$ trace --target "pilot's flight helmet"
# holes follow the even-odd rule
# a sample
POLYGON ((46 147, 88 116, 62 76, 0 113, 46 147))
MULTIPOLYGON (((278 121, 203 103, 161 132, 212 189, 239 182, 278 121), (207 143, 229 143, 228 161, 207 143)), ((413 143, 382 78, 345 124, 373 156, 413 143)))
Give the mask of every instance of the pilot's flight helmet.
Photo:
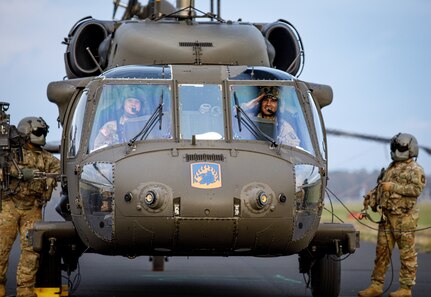
POLYGON ((140 97, 136 96, 124 96, 122 102, 122 111, 126 113, 128 117, 133 117, 142 115, 144 106, 143 101, 140 97), (133 103, 133 109, 131 110, 127 110, 126 106, 126 102, 134 101, 135 100, 139 101, 139 105, 140 105, 139 109, 136 109, 136 107, 133 103))
POLYGON ((261 87, 260 90, 259 95, 265 94, 265 97, 267 97, 273 100, 278 100, 279 94, 279 89, 276 87, 264 86, 266 87, 261 87))
POLYGON ((18 131, 22 134, 29 137, 30 143, 37 145, 42 146, 46 144, 46 137, 48 133, 49 127, 42 117, 24 117, 19 123, 17 127, 18 131))
POLYGON ((391 149, 391 156, 392 160, 397 161, 402 161, 406 160, 410 158, 417 157, 419 149, 418 147, 418 143, 416 139, 413 135, 405 133, 399 133, 392 138, 390 147, 391 149))

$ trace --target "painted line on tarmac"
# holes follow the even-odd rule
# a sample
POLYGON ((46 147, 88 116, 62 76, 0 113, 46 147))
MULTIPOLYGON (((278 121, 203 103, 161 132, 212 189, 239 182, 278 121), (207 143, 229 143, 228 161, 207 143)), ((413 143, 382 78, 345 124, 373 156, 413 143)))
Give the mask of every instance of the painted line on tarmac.
MULTIPOLYGON (((161 281, 190 280, 196 280, 198 279, 203 280, 226 281, 234 281, 236 282, 241 281, 245 282, 262 280, 260 277, 238 277, 238 275, 210 275, 206 276, 202 275, 198 276, 194 275, 157 275, 152 273, 150 274, 144 274, 143 277, 149 279, 153 279, 161 281)), ((280 274, 275 274, 271 279, 276 281, 280 281, 295 284, 303 284, 303 281, 295 280, 297 279, 292 279, 280 274)))
POLYGON ((304 282, 300 281, 294 279, 288 278, 282 275, 278 274, 277 274, 273 276, 275 277, 274 278, 278 280, 280 280, 291 283, 298 284, 304 284, 302 283, 304 282))

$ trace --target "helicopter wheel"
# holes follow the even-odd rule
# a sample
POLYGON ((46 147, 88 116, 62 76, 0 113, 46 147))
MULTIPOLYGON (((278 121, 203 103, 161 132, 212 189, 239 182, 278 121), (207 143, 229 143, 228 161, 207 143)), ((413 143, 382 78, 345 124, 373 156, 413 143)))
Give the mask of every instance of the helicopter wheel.
POLYGON ((164 271, 164 264, 165 260, 164 256, 152 256, 151 259, 153 267, 152 271, 164 271))
POLYGON ((311 289, 313 297, 335 297, 339 296, 340 291, 341 273, 341 262, 339 261, 339 257, 332 255, 325 255, 318 259, 314 263, 311 268, 311 289))

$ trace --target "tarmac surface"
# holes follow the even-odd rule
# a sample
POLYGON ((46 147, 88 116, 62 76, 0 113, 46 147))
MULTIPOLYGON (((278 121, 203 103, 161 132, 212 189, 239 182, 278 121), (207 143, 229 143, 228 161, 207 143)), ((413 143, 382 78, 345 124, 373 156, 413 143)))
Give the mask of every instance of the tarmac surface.
MULTIPOLYGON (((229 297, 238 296, 269 297, 288 297, 311 296, 311 290, 306 287, 306 277, 299 273, 297 256, 270 258, 238 257, 173 257, 168 259, 163 272, 153 272, 151 264, 148 257, 140 257, 133 259, 118 256, 112 257, 93 254, 85 254, 80 259, 79 273, 73 273, 70 278, 78 288, 70 295, 80 297, 100 296, 125 297, 135 296, 162 297, 229 297)), ((374 260, 375 244, 367 242, 361 242, 361 247, 353 254, 342 261, 341 286, 340 296, 357 296, 357 292, 368 287, 374 260)), ((413 289, 413 297, 426 297, 431 296, 431 254, 419 254, 419 267, 417 277, 417 284, 413 289)), ((7 289, 7 295, 14 295, 16 283, 15 279, 16 267, 19 255, 19 245, 16 241, 9 262, 7 289)), ((388 270, 385 287, 390 289, 382 296, 388 296, 390 292, 398 289, 399 254, 396 248, 393 257, 393 267, 388 270)))

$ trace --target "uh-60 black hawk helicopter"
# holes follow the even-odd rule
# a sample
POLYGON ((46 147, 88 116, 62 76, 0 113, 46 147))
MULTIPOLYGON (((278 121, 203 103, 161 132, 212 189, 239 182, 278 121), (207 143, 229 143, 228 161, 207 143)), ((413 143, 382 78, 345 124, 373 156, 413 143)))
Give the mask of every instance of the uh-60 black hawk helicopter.
POLYGON ((107 255, 140 256, 278 256, 299 255, 299 272, 310 274, 313 296, 338 296, 340 287, 340 256, 354 252, 359 243, 359 234, 351 224, 320 223, 327 181, 327 157, 326 134, 320 109, 332 102, 332 90, 330 86, 301 81, 297 78, 302 70, 304 59, 302 42, 295 28, 285 20, 262 24, 223 20, 210 3, 211 12, 203 13, 195 8, 194 1, 177 1, 176 7, 165 1, 150 1, 146 6, 132 0, 126 5, 114 0, 114 14, 119 5, 126 8, 122 20, 102 21, 87 17, 75 23, 64 42, 67 46, 65 57, 67 79, 49 83, 48 99, 58 105, 60 122, 63 128, 61 147, 62 173, 61 177, 62 195, 58 210, 66 221, 38 223, 32 233, 33 247, 42 254, 36 286, 40 288, 61 288, 61 269, 70 272, 76 270, 79 257, 85 252, 107 255))

